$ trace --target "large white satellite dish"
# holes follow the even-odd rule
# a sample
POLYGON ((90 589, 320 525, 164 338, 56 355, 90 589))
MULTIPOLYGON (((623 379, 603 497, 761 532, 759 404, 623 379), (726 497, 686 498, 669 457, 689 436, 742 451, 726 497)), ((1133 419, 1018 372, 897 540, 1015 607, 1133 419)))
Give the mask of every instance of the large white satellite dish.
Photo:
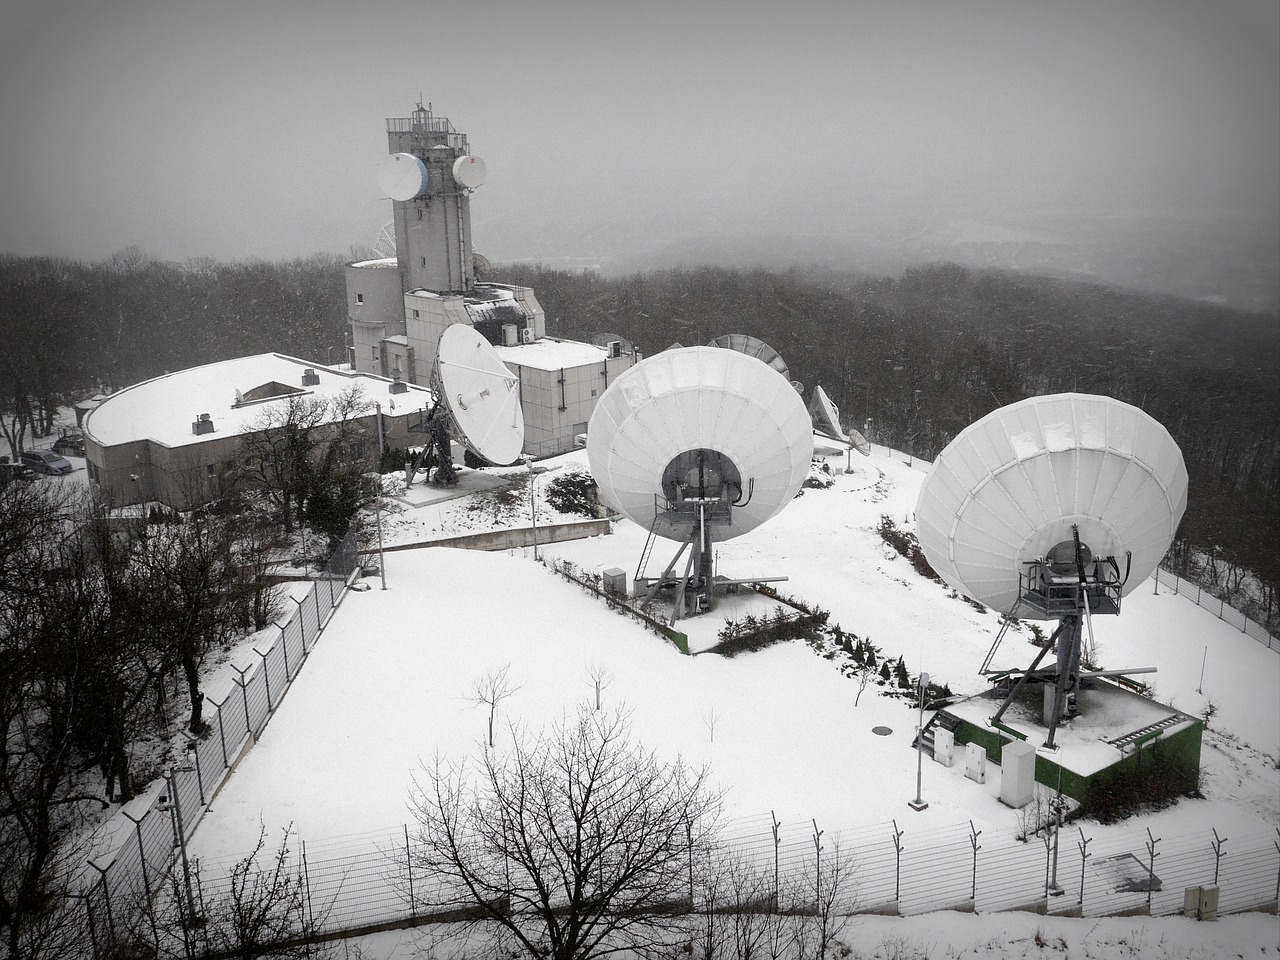
POLYGON ((786 378, 761 361, 740 352, 712 347, 673 348, 644 360, 621 374, 599 399, 589 423, 587 445, 589 468, 598 485, 600 499, 649 531, 649 535, 681 542, 679 550, 650 590, 650 597, 665 584, 680 584, 671 622, 681 615, 689 594, 695 610, 710 609, 718 581, 715 575, 713 543, 745 534, 777 514, 797 493, 808 472, 814 437, 805 405, 786 378), (671 576, 682 554, 691 547, 682 578, 671 576))
POLYGON ((686 474, 696 468, 699 450, 715 456, 703 456, 704 470, 715 470, 717 488, 737 485, 728 495, 744 503, 734 507, 730 524, 713 528, 712 540, 726 540, 746 533, 775 516, 798 492, 808 470, 812 452, 812 431, 805 406, 788 381, 765 364, 739 352, 706 347, 666 350, 626 370, 602 395, 589 422, 587 448, 590 470, 599 487, 600 498, 638 524, 667 539, 684 540, 690 531, 660 516, 663 503, 689 487, 686 474))
POLYGON ((710 341, 709 346, 732 350, 758 359, 773 368, 785 378, 790 380, 790 373, 787 365, 779 353, 767 343, 753 336, 742 334, 725 334, 710 341))
POLYGON ((386 196, 395 201, 410 201, 426 193, 428 182, 428 172, 425 165, 421 159, 409 153, 395 153, 381 159, 378 165, 378 179, 380 187, 386 196))
POLYGON ((471 190, 479 187, 486 181, 487 169, 484 161, 479 157, 468 155, 457 157, 452 166, 452 174, 455 181, 465 189, 471 190))
POLYGON ((518 380, 507 368, 491 345, 470 325, 453 323, 440 337, 433 377, 439 399, 446 409, 454 427, 451 434, 482 459, 501 466, 512 463, 519 457, 524 441, 524 424, 518 380))
POLYGON ((940 453, 921 489, 916 510, 918 539, 930 564, 951 586, 994 609, 1023 618, 1060 620, 1058 628, 1030 666, 1022 671, 987 670, 1012 618, 1007 618, 980 671, 989 675, 1019 675, 991 722, 997 724, 1024 684, 1032 680, 1043 686, 1047 748, 1053 748, 1058 722, 1075 714, 1084 673, 1083 626, 1092 634, 1092 615, 1119 613, 1121 598, 1147 579, 1169 547, 1187 505, 1188 478, 1181 451, 1164 427, 1140 409, 1108 397, 1074 394, 1035 397, 998 409, 966 428, 940 453), (1057 651, 1054 665, 1044 669, 1039 665, 1051 650, 1057 651))
MULTIPOLYGON (((940 454, 921 488, 916 509, 918 539, 931 565, 952 587, 997 610, 1009 613, 1020 598, 1019 575, 1025 564, 1048 556, 1056 546, 1073 540, 1073 527, 1094 557, 1129 557, 1125 594, 1147 578, 1161 560, 1173 538, 1187 503, 1187 473, 1180 450, 1164 427, 1140 409, 1110 398, 1075 393, 1031 398, 993 411, 961 432, 940 454)), ((1019 610, 1019 616, 1036 616, 1035 610, 1019 610)))

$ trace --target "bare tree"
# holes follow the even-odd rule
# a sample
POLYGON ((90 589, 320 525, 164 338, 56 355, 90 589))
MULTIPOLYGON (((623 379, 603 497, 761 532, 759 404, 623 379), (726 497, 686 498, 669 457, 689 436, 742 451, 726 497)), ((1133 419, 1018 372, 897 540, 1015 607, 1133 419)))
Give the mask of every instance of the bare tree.
POLYGON ((495 742, 495 729, 496 711, 501 702, 518 692, 521 685, 513 685, 508 676, 510 666, 509 664, 498 670, 489 672, 475 682, 470 700, 477 705, 487 705, 489 709, 487 744, 492 748, 495 742))
POLYGON ((583 960, 628 950, 645 950, 668 942, 679 925, 672 912, 684 912, 691 896, 692 864, 714 839, 721 800, 708 789, 706 770, 689 770, 679 761, 666 763, 630 740, 624 715, 581 709, 577 716, 536 737, 516 735, 510 752, 485 751, 475 777, 440 764, 425 769, 411 802, 419 840, 412 857, 413 866, 441 879, 437 906, 465 911, 493 939, 491 956, 505 943, 539 959, 583 960))
POLYGON ((325 399, 299 392, 270 401, 241 441, 240 480, 265 492, 279 509, 286 531, 291 531, 295 515, 314 494, 319 499, 345 500, 350 479, 360 476, 365 466, 362 453, 364 443, 358 421, 371 407, 357 386, 325 399), (353 470, 342 469, 354 463, 353 470))
POLYGON ((592 664, 588 670, 588 677, 594 688, 594 708, 597 712, 602 709, 602 693, 611 683, 612 677, 607 668, 600 664, 592 664))

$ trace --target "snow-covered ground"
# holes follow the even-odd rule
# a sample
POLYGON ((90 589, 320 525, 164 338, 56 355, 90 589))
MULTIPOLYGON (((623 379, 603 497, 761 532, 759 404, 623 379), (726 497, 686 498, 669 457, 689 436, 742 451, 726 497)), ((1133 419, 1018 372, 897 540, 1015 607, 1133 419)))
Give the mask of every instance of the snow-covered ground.
MULTIPOLYGON (((870 687, 854 707, 857 684, 800 642, 737 657, 683 656, 666 641, 534 562, 529 549, 493 554, 436 548, 386 553, 387 588, 347 595, 275 717, 212 804, 190 847, 213 862, 250 851, 263 824, 271 836, 290 823, 308 843, 394 827, 407 821, 411 777, 424 761, 472 755, 485 731, 488 709, 473 704, 473 687, 487 674, 506 668, 515 692, 500 705, 499 721, 537 727, 565 716, 594 696, 590 673, 606 672, 605 705, 626 705, 635 737, 661 753, 708 766, 724 793, 729 821, 753 822, 772 811, 781 821, 841 830, 909 817, 913 831, 972 822, 990 838, 1015 831, 1017 815, 997 801, 998 774, 980 786, 965 778, 963 768, 927 764, 923 790, 929 809, 913 814, 905 803, 915 795, 914 710, 870 687)), ((837 482, 828 490, 808 489, 769 524, 718 547, 719 571, 731 577, 788 577, 781 591, 824 609, 842 626, 962 694, 984 689, 976 672, 998 629, 998 621, 920 577, 873 533, 882 514, 909 530, 922 473, 877 449, 846 476, 843 457, 831 459, 837 482)), ((1185 801, 1142 818, 1156 833, 1259 831, 1280 825, 1280 657, 1181 597, 1154 593, 1149 581, 1129 595, 1120 618, 1095 618, 1099 662, 1108 667, 1157 666, 1156 697, 1194 716, 1216 706, 1203 755, 1202 799, 1185 801)), ((858 921, 862 951, 895 936, 932 956, 1115 956, 1120 942, 1134 957, 1267 956, 1278 941, 1275 918, 1229 918, 1216 925, 1143 918, 1073 921, 1000 914, 961 916, 858 921), (1035 946, 1037 930, 1051 945, 1035 946)), ((528 499, 479 491, 445 501, 412 487, 383 526, 387 545, 528 523, 528 499)), ((646 534, 623 520, 611 536, 542 546, 541 552, 594 573, 612 566, 634 571, 646 534)), ((695 650, 710 646, 726 617, 739 617, 755 600, 734 598, 707 616, 681 621, 695 650)), ((1025 664, 1035 652, 1025 631, 1007 638, 997 661, 1025 664)), ((571 454, 550 463, 558 472, 585 468, 585 454, 571 454)), ((369 942, 375 956, 390 956, 399 937, 369 942)), ((539 525, 562 520, 539 497, 539 525)), ((659 542, 650 566, 663 566, 672 547, 659 542)), ((551 479, 543 473, 534 483, 540 496, 551 479)))

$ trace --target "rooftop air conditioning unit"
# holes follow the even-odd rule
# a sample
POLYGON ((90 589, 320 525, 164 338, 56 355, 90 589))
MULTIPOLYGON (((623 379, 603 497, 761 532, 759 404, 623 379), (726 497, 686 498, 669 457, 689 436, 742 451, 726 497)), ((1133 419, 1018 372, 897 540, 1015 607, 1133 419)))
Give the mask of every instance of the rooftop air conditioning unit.
POLYGON ((314 368, 308 368, 304 370, 302 377, 302 386, 311 386, 318 385, 320 381, 320 377, 314 368))
POLYGON ((620 340, 609 340, 606 345, 608 358, 620 358, 622 354, 622 344, 620 340))
POLYGON ((389 394, 400 394, 408 392, 408 385, 397 375, 389 386, 389 394))
POLYGON ((526 344, 534 343, 535 335, 533 330, 527 327, 521 329, 521 341, 526 344))
POLYGON ((517 325, 512 323, 502 324, 502 341, 504 346, 515 346, 519 341, 517 325))
POLYGON ((196 435, 201 435, 215 432, 214 424, 210 414, 206 413, 198 414, 197 418, 192 424, 192 432, 196 435))

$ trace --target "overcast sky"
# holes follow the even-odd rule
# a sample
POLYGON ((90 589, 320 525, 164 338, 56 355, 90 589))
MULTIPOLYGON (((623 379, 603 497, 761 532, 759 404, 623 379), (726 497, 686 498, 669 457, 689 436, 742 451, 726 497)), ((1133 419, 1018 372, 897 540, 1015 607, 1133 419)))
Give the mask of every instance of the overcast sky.
POLYGON ((611 218, 648 217, 682 231, 700 220, 729 230, 795 226, 849 230, 876 205, 958 203, 994 214, 1008 204, 1241 209, 1280 216, 1280 6, 1273 0, 924 0, 554 2, 463 0, 216 0, 0 0, 0 251, 98 259, 133 243, 160 257, 282 258, 372 243, 390 212, 378 191, 374 163, 387 150, 383 118, 409 115, 419 95, 454 123, 488 165, 489 181, 472 200, 477 248, 537 257, 538 232, 557 218, 607 231, 611 218))

